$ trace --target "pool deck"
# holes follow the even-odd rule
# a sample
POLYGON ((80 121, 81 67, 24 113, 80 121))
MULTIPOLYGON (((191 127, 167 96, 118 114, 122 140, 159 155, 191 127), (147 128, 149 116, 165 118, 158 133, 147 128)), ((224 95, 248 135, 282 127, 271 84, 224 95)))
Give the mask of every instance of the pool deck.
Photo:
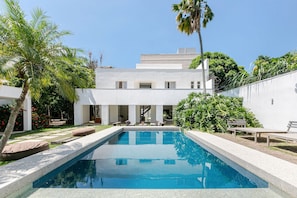
POLYGON ((297 193, 297 165, 243 146, 235 143, 210 134, 193 131, 188 131, 187 134, 193 139, 203 146, 210 148, 215 152, 228 158, 260 177, 269 182, 269 188, 247 189, 212 189, 190 190, 169 190, 163 189, 159 190, 141 189, 136 190, 132 189, 54 189, 46 188, 35 189, 28 194, 23 193, 32 190, 32 182, 88 150, 98 144, 98 142, 103 142, 111 136, 124 130, 134 130, 138 129, 145 130, 178 130, 178 128, 169 126, 157 127, 148 126, 134 127, 127 127, 115 126, 62 145, 58 147, 25 158, 0 167, 0 197, 45 197, 119 197, 239 197, 243 198, 258 197, 296 197, 297 193))

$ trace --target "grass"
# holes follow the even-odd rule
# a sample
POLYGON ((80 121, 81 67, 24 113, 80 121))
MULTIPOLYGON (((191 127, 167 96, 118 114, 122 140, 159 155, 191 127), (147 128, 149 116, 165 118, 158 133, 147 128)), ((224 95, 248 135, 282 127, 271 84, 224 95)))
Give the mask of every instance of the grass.
POLYGON ((39 133, 48 132, 64 129, 75 127, 72 125, 64 125, 62 126, 57 127, 45 128, 39 129, 27 131, 26 132, 13 134, 11 135, 10 139, 15 139, 15 138, 24 136, 29 135, 35 134, 39 133))
MULTIPOLYGON (((46 128, 34 130, 28 131, 22 133, 14 134, 11 135, 10 139, 14 139, 16 138, 40 133, 40 134, 45 133, 44 135, 48 135, 46 133, 53 131, 65 129, 69 128, 70 129, 76 126, 70 125, 66 125, 64 126, 57 126, 50 128, 46 128)), ((95 128, 96 132, 98 132, 111 127, 111 125, 96 125, 95 128)), ((14 161, 1 161, 0 159, 0 166, 6 165, 7 164, 12 162, 14 161)), ((56 148, 55 147, 59 146, 59 144, 50 144, 50 142, 49 141, 50 149, 56 148)))
POLYGON ((0 166, 6 165, 7 164, 11 162, 14 162, 12 161, 0 161, 0 166))

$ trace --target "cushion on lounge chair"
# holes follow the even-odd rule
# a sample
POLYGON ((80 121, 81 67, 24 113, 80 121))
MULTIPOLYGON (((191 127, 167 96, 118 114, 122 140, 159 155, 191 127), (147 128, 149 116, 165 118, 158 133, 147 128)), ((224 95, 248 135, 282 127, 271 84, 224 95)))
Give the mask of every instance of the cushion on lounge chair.
POLYGON ((79 128, 72 131, 72 135, 75 136, 83 136, 88 135, 95 132, 95 129, 91 127, 87 127, 83 128, 79 128))
POLYGON ((1 159, 6 161, 11 160, 15 160, 20 159, 33 154, 49 149, 49 145, 48 142, 44 141, 40 141, 28 140, 29 141, 25 141, 12 144, 8 145, 5 146, 3 150, 1 155, 1 159))

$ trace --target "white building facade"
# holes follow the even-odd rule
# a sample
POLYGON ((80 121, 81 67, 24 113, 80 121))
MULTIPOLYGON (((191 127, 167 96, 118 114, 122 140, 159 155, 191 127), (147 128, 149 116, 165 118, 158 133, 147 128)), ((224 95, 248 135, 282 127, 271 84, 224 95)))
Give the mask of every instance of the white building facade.
MULTIPOLYGON (((74 124, 78 125, 86 123, 98 116, 102 125, 107 125, 116 122, 124 122, 128 120, 133 124, 144 122, 153 123, 167 121, 172 122, 173 113, 174 109, 180 100, 184 99, 192 92, 203 92, 202 71, 201 67, 195 69, 188 69, 189 65, 198 54, 190 50, 184 50, 187 52, 174 54, 162 54, 142 55, 141 59, 141 63, 136 65, 136 69, 96 68, 96 89, 78 89, 76 90, 80 100, 74 104, 74 124), (96 106, 97 112, 94 111, 96 106)), ((212 80, 208 80, 206 84, 207 93, 213 94, 213 89, 212 80)), ((205 61, 206 79, 208 79, 208 61, 205 61)))
MULTIPOLYGON (((16 99, 20 96, 22 89, 20 88, 13 87, 1 85, 0 88, 0 105, 8 104, 12 104, 15 100, 16 99)), ((28 95, 27 95, 24 102, 23 107, 23 127, 24 131, 31 130, 32 130, 32 116, 31 101, 31 97, 28 95)))

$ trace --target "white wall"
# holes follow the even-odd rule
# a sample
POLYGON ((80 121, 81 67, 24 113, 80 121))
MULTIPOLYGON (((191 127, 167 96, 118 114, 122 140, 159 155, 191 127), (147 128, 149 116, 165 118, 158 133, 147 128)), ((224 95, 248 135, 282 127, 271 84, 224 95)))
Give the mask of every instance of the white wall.
MULTIPOLYGON (((96 105, 94 104, 101 105, 175 105, 181 100, 187 97, 189 93, 196 92, 201 92, 204 90, 190 89, 166 89, 168 90, 162 89, 120 89, 116 90, 108 89, 76 89, 76 91, 79 96, 79 101, 75 104, 86 105, 96 105)), ((212 90, 208 89, 207 92, 212 94, 212 90)))
POLYGON ((268 79, 255 83, 240 87, 229 91, 224 92, 220 93, 227 96, 242 97, 244 106, 251 110, 256 116, 258 120, 262 123, 265 128, 279 129, 286 130, 287 125, 289 120, 297 120, 297 71, 296 71, 281 75, 268 79))
MULTIPOLYGON (((20 88, 13 87, 1 85, 0 88, 0 105, 6 104, 10 104, 16 99, 20 96, 22 89, 20 88)), ((29 95, 27 95, 24 102, 23 109, 24 107, 23 115, 23 119, 24 129, 25 131, 33 129, 32 128, 32 124, 31 99, 29 95)))
MULTIPOLYGON (((165 81, 176 81, 176 89, 189 89, 191 86, 191 81, 200 81, 202 87, 202 71, 199 69, 194 70, 192 69, 171 69, 167 70, 159 69, 152 70, 153 69, 106 69, 98 68, 96 71, 96 89, 116 89, 116 81, 127 81, 127 89, 132 89, 139 88, 139 82, 152 82, 152 88, 161 89, 165 89, 165 81)), ((208 72, 205 73, 208 74, 208 72)))

